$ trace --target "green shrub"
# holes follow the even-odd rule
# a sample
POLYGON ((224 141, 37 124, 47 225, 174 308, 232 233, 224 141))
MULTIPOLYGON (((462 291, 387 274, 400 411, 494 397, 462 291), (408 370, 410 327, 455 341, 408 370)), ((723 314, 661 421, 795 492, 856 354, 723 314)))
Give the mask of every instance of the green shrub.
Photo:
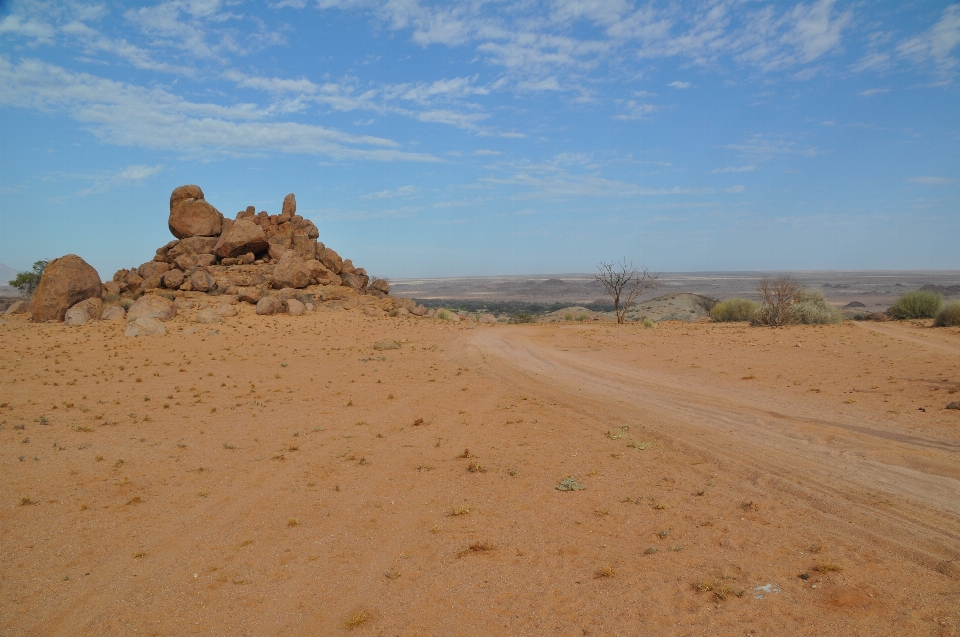
POLYGON ((443 308, 439 308, 434 316, 439 319, 452 321, 457 319, 455 314, 443 308))
POLYGON ((645 328, 652 328, 656 325, 655 324, 651 319, 645 317, 644 319, 643 317, 642 323, 645 328))
POLYGON ((960 326, 960 301, 951 301, 942 307, 935 317, 934 326, 939 327, 956 327, 960 326))
POLYGON ((563 318, 568 321, 572 320, 573 318, 573 314, 568 312, 568 313, 565 314, 563 318))
POLYGON ((921 290, 904 293, 890 309, 891 315, 897 319, 933 318, 942 307, 942 297, 939 293, 921 290))
POLYGON ((512 323, 518 324, 529 323, 533 323, 536 321, 535 317, 531 314, 521 311, 514 314, 511 320, 512 323))
POLYGON ((31 272, 22 272, 18 273, 15 279, 9 281, 8 284, 18 289, 22 297, 29 299, 34 293, 49 262, 48 260, 39 260, 34 263, 31 272))
POLYGON ((743 298, 730 298, 719 302, 711 309, 710 315, 714 321, 723 322, 751 321, 761 308, 761 304, 755 301, 743 298))
POLYGON ((796 302, 789 308, 789 323, 798 324, 836 324, 841 322, 842 318, 839 310, 829 304, 819 290, 804 289, 797 295, 796 302))

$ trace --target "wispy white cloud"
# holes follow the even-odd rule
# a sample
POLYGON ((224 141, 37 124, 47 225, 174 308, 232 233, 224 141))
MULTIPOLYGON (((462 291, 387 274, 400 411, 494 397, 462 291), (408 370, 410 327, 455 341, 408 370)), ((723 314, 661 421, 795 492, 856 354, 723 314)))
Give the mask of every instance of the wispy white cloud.
POLYGON ((950 185, 956 182, 954 179, 936 176, 919 176, 906 180, 909 182, 914 184, 932 186, 937 186, 950 185))
POLYGON ((99 138, 113 144, 195 153, 240 155, 270 152, 324 154, 335 158, 416 161, 438 161, 433 155, 401 151, 397 142, 379 137, 353 135, 325 127, 285 121, 269 121, 272 113, 248 104, 224 106, 218 104, 191 102, 159 88, 146 88, 81 73, 74 73, 57 66, 27 59, 16 65, 0 55, 0 104, 51 112, 62 111, 84 124, 99 138))
POLYGON ((907 40, 898 45, 897 51, 900 55, 918 62, 932 61, 940 71, 947 71, 953 69, 957 64, 957 58, 952 55, 953 51, 960 43, 960 4, 954 4, 945 8, 939 21, 923 33, 907 40))
POLYGON ((757 169, 756 165, 750 164, 752 165, 740 166, 729 166, 722 168, 717 168, 711 171, 711 174, 734 173, 739 173, 755 171, 757 169))
POLYGON ((873 88, 867 89, 858 93, 862 97, 870 97, 876 95, 884 94, 890 92, 890 89, 886 88, 873 88))
POLYGON ((362 199, 388 199, 413 195, 417 193, 417 187, 413 185, 408 185, 392 190, 384 190, 377 192, 365 194, 360 197, 362 199))
POLYGON ((795 154, 810 157, 820 154, 820 150, 813 146, 800 147, 795 142, 783 139, 769 139, 760 134, 755 134, 738 144, 726 144, 723 148, 737 152, 756 161, 767 161, 774 157, 795 154))
POLYGON ((677 80, 668 84, 668 86, 677 89, 684 89, 688 88, 692 86, 690 82, 681 81, 677 80))
POLYGON ((115 187, 130 184, 138 184, 149 178, 161 173, 165 167, 161 164, 151 166, 137 164, 128 166, 122 170, 110 173, 103 173, 85 177, 93 182, 91 186, 80 191, 77 195, 84 196, 95 194, 100 194, 108 191, 115 187))

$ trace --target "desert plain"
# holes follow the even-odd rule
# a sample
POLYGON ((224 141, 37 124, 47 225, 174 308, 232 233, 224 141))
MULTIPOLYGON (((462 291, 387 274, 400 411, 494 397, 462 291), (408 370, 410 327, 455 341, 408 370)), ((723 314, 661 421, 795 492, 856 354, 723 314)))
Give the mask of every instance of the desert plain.
POLYGON ((262 317, 242 303, 239 314, 216 325, 196 325, 187 312, 168 322, 166 334, 128 339, 122 322, 32 324, 19 315, 0 322, 0 635, 958 635, 960 631, 960 413, 944 406, 960 398, 960 329, 929 327, 929 321, 753 328, 743 324, 661 322, 654 328, 601 322, 499 325, 368 315, 344 309, 262 317))

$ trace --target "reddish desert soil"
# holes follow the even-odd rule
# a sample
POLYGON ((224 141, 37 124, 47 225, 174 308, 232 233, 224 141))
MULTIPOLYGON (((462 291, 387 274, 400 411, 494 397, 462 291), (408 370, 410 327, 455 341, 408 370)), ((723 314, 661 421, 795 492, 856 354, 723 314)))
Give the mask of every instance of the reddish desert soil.
POLYGON ((943 408, 960 397, 960 330, 891 323, 769 329, 717 324, 476 326, 418 319, 375 318, 341 310, 298 317, 257 317, 248 306, 211 332, 178 316, 162 337, 126 338, 121 324, 32 324, 17 318, 0 324, 0 635, 960 635, 960 412, 943 408), (574 474, 586 489, 560 492, 555 485, 574 474), (372 344, 396 338, 401 349, 377 351, 372 344))

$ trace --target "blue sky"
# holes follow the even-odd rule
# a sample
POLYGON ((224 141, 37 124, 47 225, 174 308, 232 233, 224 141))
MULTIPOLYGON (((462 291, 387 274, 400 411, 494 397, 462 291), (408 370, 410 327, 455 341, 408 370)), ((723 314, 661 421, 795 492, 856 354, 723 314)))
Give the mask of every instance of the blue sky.
POLYGON ((211 203, 229 217, 249 205, 278 214, 284 194, 295 191, 300 213, 315 221, 325 243, 379 276, 405 277, 590 272, 600 260, 623 258, 663 271, 732 270, 960 268, 960 5, 937 2, 631 2, 627 0, 478 0, 432 3, 421 0, 283 0, 267 3, 220 0, 94 3, 35 0, 0 2, 0 262, 24 270, 36 259, 77 252, 109 279, 115 269, 140 264, 171 238, 166 227, 168 193, 179 184, 199 183, 211 203))

